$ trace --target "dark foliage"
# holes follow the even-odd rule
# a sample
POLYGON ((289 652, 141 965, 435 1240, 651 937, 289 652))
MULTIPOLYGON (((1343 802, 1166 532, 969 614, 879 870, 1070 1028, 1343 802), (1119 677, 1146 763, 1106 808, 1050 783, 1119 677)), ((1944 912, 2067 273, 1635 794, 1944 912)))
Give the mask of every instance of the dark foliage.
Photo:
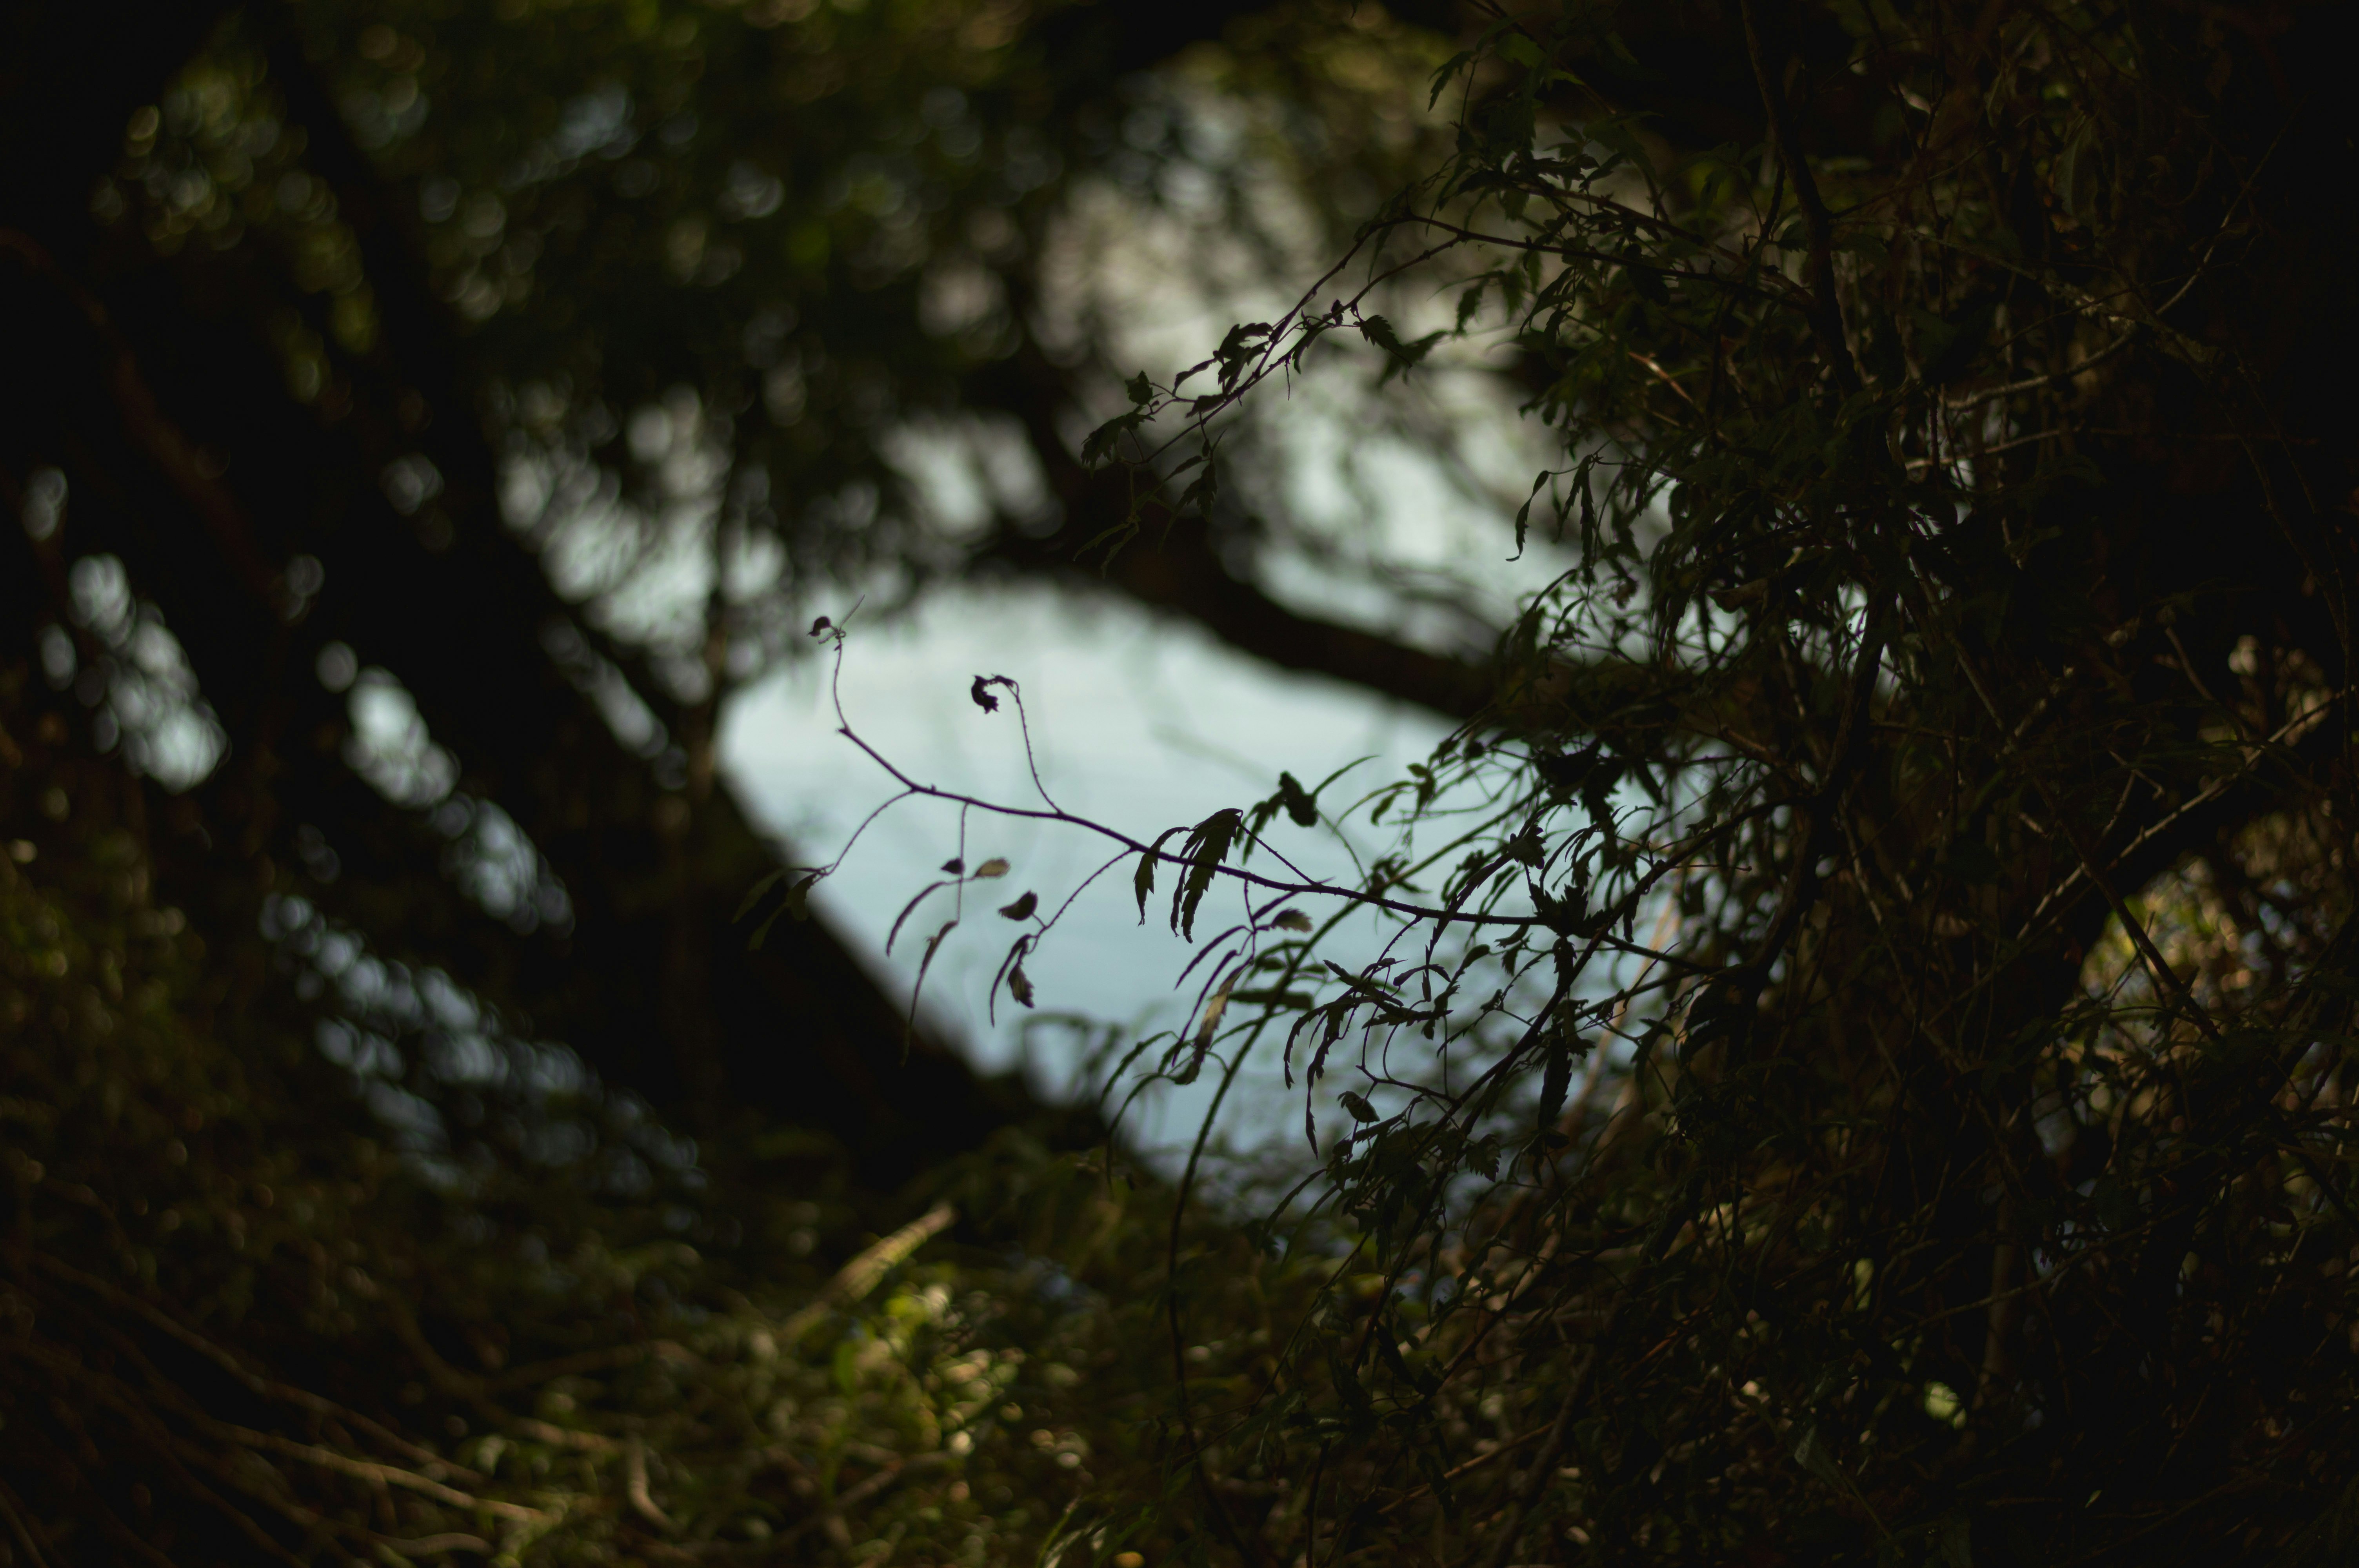
MULTIPOLYGON (((2350 1271, 2352 392, 2349 23, 2329 5, 1602 4, 1472 16, 1457 47, 1379 13, 899 5, 299 5, 8 6, 0 160, 0 496, 24 524, 0 545, 0 1126, 15 1205, 0 1266, 0 1530, 27 1561, 658 1560, 1684 1562, 2339 1563, 2359 1530, 2350 1271), (1114 1050, 1125 1082, 1298 1073, 1316 1161, 1279 1200, 1206 1137, 1175 1189, 1135 1176, 1086 1118, 1043 1109, 905 1026, 822 925, 716 770, 720 705, 792 648, 855 654, 817 601, 1006 571, 1090 579, 1283 665, 1339 675, 1463 721, 1437 755, 1354 802, 1300 784, 1172 830, 1113 823, 1140 899, 1204 950, 1187 1036, 1114 1050), (1554 455, 1499 545, 1533 567, 1522 615, 1479 657, 1302 612, 1256 574, 1286 527, 1257 402, 1307 374, 1397 386, 1466 365, 1514 381, 1554 455), (1193 371, 1129 375, 1058 287, 1058 228, 1093 188, 1155 208, 1184 169, 1266 278, 1343 256, 1280 319, 1240 325, 1193 371), (963 533, 929 515, 893 445, 927 424, 1030 465, 963 533), (669 620, 627 623, 612 591, 686 540, 710 587, 669 620), (1347 884, 1293 871, 1287 833, 1397 834, 1347 884), (1182 49, 1253 134, 1223 152, 1159 60, 1182 49)), ((1011 996, 1063 894, 1015 892, 1011 996)), ((975 676, 976 723, 1025 719, 1014 682, 975 676)))

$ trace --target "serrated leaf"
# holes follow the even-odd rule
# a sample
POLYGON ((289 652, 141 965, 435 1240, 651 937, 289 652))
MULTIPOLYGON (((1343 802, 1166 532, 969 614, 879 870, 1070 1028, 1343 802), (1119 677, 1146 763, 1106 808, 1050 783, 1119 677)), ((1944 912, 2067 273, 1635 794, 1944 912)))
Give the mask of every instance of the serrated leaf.
POLYGON ((1356 323, 1358 330, 1364 340, 1391 355, 1397 356, 1402 352, 1402 346, 1395 330, 1387 318, 1381 315, 1372 315, 1364 318, 1356 323))
POLYGON ((1176 510, 1185 513, 1192 507, 1208 513, 1218 492, 1217 470, 1208 467, 1187 486, 1176 503, 1176 510))
POLYGON ((1565 1043, 1565 1032, 1560 1027, 1550 1031, 1549 1047, 1545 1064, 1538 1119, 1539 1129, 1544 1132, 1554 1127, 1562 1111, 1569 1090, 1572 1054, 1565 1043))
POLYGON ((1154 395, 1154 387, 1147 373, 1143 370, 1125 384, 1125 394, 1135 406, 1142 406, 1150 402, 1154 395))
POLYGON ((1154 889, 1155 872, 1163 844, 1174 835, 1184 830, 1180 826, 1167 829, 1157 838, 1150 848, 1143 853, 1134 879, 1140 921, 1143 925, 1146 901, 1154 889))
POLYGON ((1233 807, 1214 813, 1194 827, 1180 853, 1188 867, 1180 886, 1174 890, 1171 915, 1172 929, 1192 941, 1192 919, 1220 865, 1233 843, 1242 821, 1243 813, 1233 807))
POLYGON ((1353 1091, 1345 1090, 1338 1096, 1339 1102, 1349 1114, 1357 1121, 1364 1124, 1374 1123, 1379 1119, 1378 1114, 1364 1098, 1353 1091))
POLYGON ((1290 909, 1283 912, 1275 918, 1273 924, 1279 928, 1299 932, 1310 932, 1313 928, 1313 921, 1301 911, 1290 909))
POLYGON ((1112 453, 1114 444, 1125 435, 1137 428, 1146 420, 1144 413, 1135 408, 1110 420, 1090 432, 1084 440, 1082 456, 1085 465, 1094 467, 1112 453))
POLYGON ((1432 76, 1429 102, 1429 111, 1438 103, 1439 97, 1461 69, 1473 59, 1473 50, 1462 50, 1449 59, 1432 76))
POLYGON ((1479 310, 1484 295, 1487 280, 1479 280, 1461 295, 1456 310, 1455 330, 1462 333, 1479 310))
POLYGON ((1207 1001, 1195 1037, 1195 1047, 1200 1054, 1209 1046, 1231 997, 1235 981, 1245 970, 1241 967, 1232 971, 1207 1001))

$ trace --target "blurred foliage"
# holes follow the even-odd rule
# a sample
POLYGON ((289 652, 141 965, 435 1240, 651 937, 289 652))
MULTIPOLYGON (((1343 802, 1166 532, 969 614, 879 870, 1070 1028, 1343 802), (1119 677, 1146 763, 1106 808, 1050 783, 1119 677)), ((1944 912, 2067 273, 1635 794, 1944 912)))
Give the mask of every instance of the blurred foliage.
MULTIPOLYGON (((632 515, 595 593, 644 573, 669 516, 743 581, 687 631, 647 635, 690 700, 776 652, 802 578, 938 570, 956 544, 912 508, 886 438, 1006 360, 1086 365, 1095 322, 1057 319, 1039 261, 1089 178, 1150 199, 1191 167, 1263 231, 1265 265, 1345 254, 1289 314, 1240 326, 1185 375, 1139 375, 1088 452, 1139 467, 1138 534, 1208 513, 1256 394, 1355 365, 1386 388, 1464 352, 1518 383, 1558 453, 1513 526, 1546 568, 1500 648, 1506 682, 1432 759, 1353 802, 1299 784, 1125 849, 1180 933, 1242 890, 1243 918, 1208 937, 1196 1028, 1108 1059, 1136 1077, 1239 1087, 1256 1053, 1299 1074, 1315 1164, 1276 1189, 1206 1132, 1177 1187, 1006 1137, 892 1197, 852 1190, 826 1141, 791 1132, 692 1151, 628 1097, 281 889, 249 933, 196 930, 146 892, 146 806, 88 717, 23 668, 7 689, 3 968, 12 1229, 0 1450, 7 1530, 32 1561, 407 1559, 1239 1562, 2342 1562, 2359 1531, 2348 1112, 2352 1031, 2348 297, 2346 41, 2324 9, 1894 5, 1580 5, 1487 21, 1453 60, 1363 13, 1242 23, 1209 79, 1268 111, 1233 163, 1191 143, 1176 76, 1103 94, 1049 13, 909 5, 329 9, 237 22, 132 133, 100 212, 124 245, 279 256, 313 297, 277 338, 296 398, 354 397, 388 334, 364 240, 274 106, 273 48, 321 61, 353 132, 403 194, 529 520, 614 504, 632 515), (1397 837, 1339 885, 1287 866, 1279 820, 1397 837)), ((424 535, 446 526, 431 464, 387 469, 386 493, 424 535)))
MULTIPOLYGON (((851 588, 892 600, 961 566, 991 527, 1053 525, 1033 445, 1071 398, 1112 391, 1089 291, 1069 284, 1074 210, 1109 197, 1134 224, 1162 222, 1207 259, 1244 248, 1266 267, 1325 249, 1436 151, 1438 124, 1406 108, 1437 47, 1375 7, 1282 6, 1235 26, 1136 26, 1093 4, 821 4, 342 5, 304 0, 237 17, 133 130, 99 213, 166 254, 189 243, 276 253, 312 301, 283 312, 275 334, 294 395, 334 418, 381 359, 381 314, 336 182, 288 112, 281 82, 291 69, 327 91, 397 210, 385 215, 460 323, 468 381, 507 460, 508 516, 544 546, 568 595, 606 600, 653 656, 662 692, 697 702, 792 652, 813 598, 851 588), (973 470, 981 517, 943 517, 916 482, 930 461, 973 470), (1177 70, 1139 74, 1139 31, 1192 45, 1177 70), (706 586, 652 605, 640 575, 654 565, 706 586)), ((386 481, 431 531, 441 477, 421 454, 386 481)))
MULTIPOLYGON (((1 1554, 34 1561, 656 1560, 810 1555, 976 1562, 1033 1557, 1093 1484, 1151 1498, 1170 1449, 1158 1278, 1171 1238, 1242 1292, 1260 1326, 1224 1335, 1223 1356, 1264 1360, 1282 1284, 1243 1269, 1238 1238, 1182 1220, 1158 1184, 1071 1164, 1014 1134, 908 1195, 860 1190, 826 1130, 782 1129, 701 1150, 431 963, 439 890, 387 881, 354 898, 341 865, 379 847, 371 821, 245 819, 276 741, 222 717, 265 696, 218 683, 208 631, 158 608, 156 559, 91 552, 80 518, 120 503, 103 463, 33 445, 76 471, 73 526, 60 468, 7 471, 49 599, 3 697, 7 1157, 16 1193, 0 1414, 1 1554), (210 873, 202 909, 154 900, 151 828, 210 873), (891 1223, 947 1195, 916 1232, 891 1223)), ((459 320, 457 377, 508 461, 510 516, 550 546, 558 521, 619 521, 587 575, 549 556, 570 596, 628 588, 675 543, 731 579, 678 625, 630 628, 658 666, 646 696, 705 701, 774 656, 807 585, 940 571, 961 551, 918 507, 889 439, 919 416, 974 406, 959 379, 1027 346, 1060 202, 1093 179, 1151 207, 1175 166, 1212 171, 1213 226, 1268 227, 1272 173, 1299 177, 1274 245, 1363 216, 1416 137, 1390 98, 1432 53, 1385 17, 1261 16, 1176 83, 1129 74, 1157 59, 1091 14, 1060 31, 1054 7, 327 6, 245 8, 125 127, 119 160, 92 194, 98 280, 125 313, 202 309, 208 349, 258 323, 290 401, 365 456, 467 412, 420 378, 419 289, 459 320), (1233 99, 1209 131, 1191 103, 1233 99)), ((451 794, 462 765, 429 735, 400 678, 328 643, 319 677, 355 717, 321 731, 381 799, 453 843, 418 881, 447 880, 520 935, 572 923, 569 890, 495 802, 451 794)), ((363 476, 432 552, 478 525, 422 449, 363 476)), ((298 553, 273 580, 269 616, 300 625, 321 585, 318 559, 298 553)), ((1136 1511, 1090 1550, 1164 1549, 1184 1527, 1136 1511)), ((1062 364, 1087 356, 1085 325, 1055 328, 1062 364)), ((264 548, 305 537, 259 504, 264 548)))
MULTIPOLYGON (((353 959, 341 1003, 306 986, 301 936, 264 973, 150 899, 136 784, 74 741, 58 713, 11 699, 0 798, 0 1000, 11 1210, 0 1305, 0 1505, 23 1562, 610 1561, 1030 1560, 1093 1487, 1152 1495, 1169 1410, 1156 1286, 1169 1195, 1011 1139, 933 1179, 941 1200, 921 1218, 861 1248, 857 1224, 876 1197, 761 1177, 763 1161, 799 1155, 787 1136, 715 1163, 741 1177, 718 1183, 626 1097, 589 1085, 561 1053, 504 1036, 494 1019, 442 1017, 403 1041, 354 1044, 354 996, 454 998, 439 976, 353 959), (443 1063, 395 1084, 403 1059, 443 1063)), ((1149 1542, 1159 1527, 1134 1519, 1121 1541, 1149 1542)), ((1238 1241, 1207 1231, 1197 1247, 1236 1254, 1238 1241)), ((1266 1315, 1233 1349, 1268 1343, 1266 1315)))

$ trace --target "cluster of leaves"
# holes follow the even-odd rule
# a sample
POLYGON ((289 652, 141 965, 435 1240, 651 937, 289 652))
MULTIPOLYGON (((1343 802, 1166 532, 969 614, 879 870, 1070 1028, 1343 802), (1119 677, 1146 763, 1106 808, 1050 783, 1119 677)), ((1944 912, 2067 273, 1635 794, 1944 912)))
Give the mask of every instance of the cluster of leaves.
MULTIPOLYGON (((1097 1555, 1171 1543, 1150 1509, 1074 1531, 1071 1506, 1093 1487, 1151 1491, 1170 1442, 1157 1294, 1170 1195, 1010 1139, 932 1180, 930 1209, 863 1246, 860 1229, 895 1206, 848 1187, 840 1155, 789 1133, 701 1156, 554 1049, 515 1039, 487 1012, 455 1015, 447 982, 368 956, 356 938, 271 900, 265 943, 154 902, 144 844, 144 786, 88 747, 18 669, 0 741, 0 1132, 11 1201, 0 1300, 0 1539, 19 1562, 719 1562, 775 1559, 1000 1563, 1093 1540, 1097 1555)), ((1226 1257, 1213 1277, 1243 1281, 1237 1238, 1190 1223, 1190 1252, 1226 1257)), ((1222 1361, 1266 1358, 1268 1328, 1223 1346, 1222 1361)), ((1281 1290, 1223 1303, 1266 1325, 1281 1290)))
MULTIPOLYGON (((302 149, 267 146, 278 115, 264 61, 308 55, 391 193, 417 211, 391 215, 466 324, 465 359, 537 510, 536 535, 555 540, 585 511, 631 526, 568 568, 603 589, 626 581, 636 552, 687 550, 731 578, 727 680, 791 650, 794 608, 824 583, 906 585, 959 566, 971 539, 944 531, 912 488, 903 447, 913 427, 1007 448, 1071 394, 1032 339, 1055 338, 1066 361, 1087 341, 1044 279, 1074 191, 1096 184, 1153 211, 1174 169, 1217 204, 1231 232, 1262 243, 1290 220, 1343 228, 1365 216, 1337 192, 1394 177, 1415 134, 1390 111, 1392 84, 1430 60, 1426 46, 1382 13, 1279 8, 1236 53, 1206 46, 1191 82, 1148 78, 1128 24, 1066 0, 841 6, 806 3, 517 5, 456 12, 437 4, 304 4, 232 26, 186 90, 268 149, 247 168, 187 146, 190 105, 166 105, 164 136, 125 164, 116 211, 142 187, 177 214, 194 192, 220 244, 244 232, 224 220, 249 208, 329 261, 316 281, 339 335, 368 332, 369 303, 325 188, 270 178, 302 149), (1266 210, 1273 176, 1305 193, 1283 216, 1266 210), (1207 129, 1197 98, 1227 99, 1221 125, 1207 129)), ((702 632, 663 624, 650 637, 669 685, 695 694, 702 632)), ((316 319, 288 330, 314 396, 337 395, 316 319)), ((1001 523, 1041 503, 1017 485, 985 497, 1001 523)), ((1139 28, 1177 47, 1192 27, 1139 28)))
MULTIPOLYGON (((1166 386, 1143 378, 1094 458, 1177 431, 1190 506, 1205 506, 1239 409, 1349 331, 1398 376, 1454 339, 1493 349, 1560 449, 1515 526, 1562 567, 1501 643, 1496 699, 1406 780, 1345 808, 1299 784, 1151 839, 1099 828, 1189 941, 1217 889, 1243 893, 1242 917, 1204 939, 1197 1019, 1152 1072, 1234 1090, 1267 1056, 1300 1071, 1316 1168, 1240 1233, 1190 1218, 1213 1147, 1209 1121, 1175 1195, 1001 1151, 945 1195, 1020 1234, 1019 1263, 919 1264, 902 1229, 822 1281, 811 1215, 712 1192, 549 1095, 403 1070, 370 1093, 420 1136, 392 1147, 316 1046, 314 1012, 274 1012, 272 977, 199 959, 142 892, 137 823, 57 732, 11 721, 5 909, 13 1233, 1 1452, 8 1531, 32 1557, 852 1554, 1467 1561, 2340 1561, 2354 1535, 2350 921, 2347 460, 2350 214, 2321 200, 2351 141, 2318 62, 2344 57, 2243 12, 1925 3, 1735 7, 1702 37, 1603 6, 1501 21, 1431 85, 1458 106, 1456 156, 1362 236, 1373 276, 1452 280, 1455 317, 1404 328, 1328 280, 1166 386), (1338 881, 1295 871, 1279 818, 1299 831, 1391 817, 1394 846, 1338 881)), ((580 106, 663 105, 508 193, 614 178, 679 116, 658 84, 580 106)), ((690 59, 699 33, 654 8, 511 9, 497 26, 656 22, 648 70, 690 59)), ((389 25, 356 41, 397 158, 413 39, 389 25)), ((573 226, 554 197, 538 254, 495 264, 512 280, 584 236, 688 232, 573 226)), ((870 27, 899 13, 746 10, 713 26, 870 27)), ((1024 893, 1007 979, 1062 914, 1024 893)), ((148 198, 207 209, 187 170, 133 170, 148 198)), ((493 233, 492 175, 433 222, 493 233)), ((824 254, 876 253, 884 214, 862 208, 824 254)), ((788 222, 756 168, 732 223, 788 222)), ((726 290, 710 226, 678 287, 726 290)), ((750 410, 752 383, 729 357, 712 401, 750 410)), ((449 254, 463 295, 494 254, 449 254)), ((268 158, 240 129, 207 157, 268 158)))
POLYGON ((1273 1217, 1337 1261, 1338 1283, 1269 1386, 1201 1420, 1234 1474, 1277 1488, 1266 1518, 1230 1525, 1245 1557, 1340 1562, 1429 1548, 1437 1563, 1585 1552, 1618 1561, 2331 1560, 2350 1530, 2354 1224, 2344 1168, 2350 1051, 2347 535, 2331 512, 2353 482, 2332 364, 2352 325, 2314 262, 2348 236, 2306 183, 2349 135, 2248 32, 2109 5, 1967 9, 1936 4, 1730 8, 1713 60, 1753 137, 1713 144, 1610 5, 1502 18, 1432 84, 1462 103, 1458 157, 1364 231, 1359 249, 1278 321, 1248 323, 1167 384, 1143 375, 1090 447, 1208 506, 1223 436, 1259 386, 1311 372, 1318 345, 1353 331, 1399 373, 1450 337, 1490 343, 1564 450, 1516 518, 1571 559, 1501 643, 1499 696, 1406 782, 1361 804, 1404 825, 1356 882, 1254 872, 1275 803, 1126 845, 1144 901, 1158 861, 1184 869, 1170 915, 1182 935, 1214 881, 1270 900, 1207 946, 1201 1033, 1170 1044, 1160 1072, 1240 1074, 1256 1051, 1353 1084, 1301 1203, 1273 1217), (1417 338, 1332 289, 1342 273, 1457 279, 1456 319, 1417 338), (1390 923, 1379 954, 1336 964, 1353 911, 1390 923), (1337 914, 1307 933, 1276 916, 1322 902, 1337 914))

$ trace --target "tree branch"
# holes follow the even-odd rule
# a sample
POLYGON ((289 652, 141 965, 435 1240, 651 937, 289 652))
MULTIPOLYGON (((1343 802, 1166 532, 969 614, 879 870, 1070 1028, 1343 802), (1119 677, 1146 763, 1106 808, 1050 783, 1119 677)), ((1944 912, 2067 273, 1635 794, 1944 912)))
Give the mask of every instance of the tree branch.
POLYGON ((1810 323, 1840 389, 1847 395, 1859 389, 1860 378, 1850 351, 1833 277, 1832 218, 1795 132, 1782 87, 1765 51, 1757 17, 1757 0, 1740 0, 1747 53, 1780 164, 1795 191, 1810 234, 1805 282, 1811 298, 1810 323))

